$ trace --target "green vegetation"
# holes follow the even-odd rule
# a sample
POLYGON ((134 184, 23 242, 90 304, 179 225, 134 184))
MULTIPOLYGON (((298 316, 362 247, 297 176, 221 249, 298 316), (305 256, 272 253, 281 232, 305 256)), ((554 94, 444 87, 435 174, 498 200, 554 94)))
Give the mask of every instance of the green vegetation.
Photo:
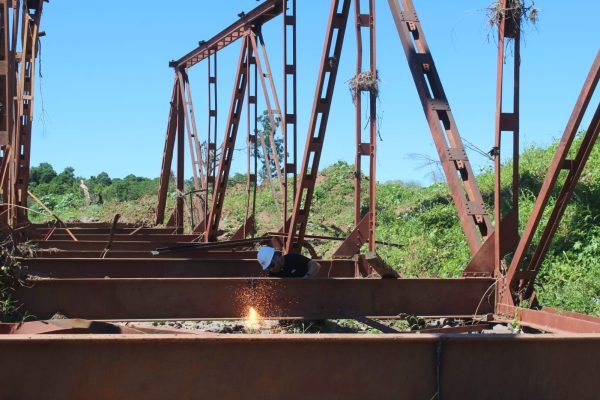
MULTIPOLYGON (((377 184, 377 240, 401 246, 378 246, 378 252, 405 277, 457 277, 471 258, 448 189, 444 183, 436 183, 426 187, 398 182, 377 184)), ((537 281, 538 298, 542 304, 600 316, 600 167, 600 150, 596 148, 580 181, 544 263, 537 281)), ((135 222, 150 222, 153 218, 156 199, 157 180, 130 176, 120 179, 111 179, 105 172, 87 179, 92 204, 86 206, 79 179, 71 167, 58 174, 46 163, 31 170, 31 190, 65 221, 82 220, 97 220, 110 221, 116 212, 122 213, 122 221, 135 222)), ((315 191, 308 233, 344 237, 353 229, 354 167, 344 162, 339 162, 321 171, 315 191)), ((520 205, 521 225, 523 229, 557 146, 548 148, 532 147, 525 150, 521 159, 520 205)), ((221 228, 229 232, 237 230, 245 220, 246 190, 246 178, 238 174, 231 179, 225 205, 221 228)), ((267 184, 263 181, 257 193, 257 228, 259 234, 280 229, 282 222, 267 184)), ((478 181, 490 211, 493 197, 493 175, 491 169, 480 171, 478 181)), ((333 253, 338 242, 311 241, 320 256, 327 257, 333 253)), ((508 162, 503 173, 505 198, 510 199, 509 175, 512 165, 508 162)), ((362 207, 366 207, 368 182, 365 177, 363 185, 362 207)), ((175 196, 172 190, 169 204, 171 208, 175 196)), ((32 219, 49 218, 32 215, 32 219)), ((32 203, 31 208, 42 211, 32 203)))

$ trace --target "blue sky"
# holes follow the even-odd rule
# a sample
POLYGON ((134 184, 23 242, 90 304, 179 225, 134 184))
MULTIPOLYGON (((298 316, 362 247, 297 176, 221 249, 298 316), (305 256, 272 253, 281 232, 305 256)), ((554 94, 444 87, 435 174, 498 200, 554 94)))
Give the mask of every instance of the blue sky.
MULTIPOLYGON (((54 0, 45 6, 42 28, 48 35, 42 39, 41 72, 44 78, 37 81, 31 165, 49 161, 58 171, 71 165, 79 176, 90 176, 106 170, 113 178, 130 174, 151 177, 159 176, 173 76, 167 61, 180 57, 234 21, 241 10, 248 11, 260 3, 253 0, 221 1, 127 1, 79 2, 54 0)), ((600 3, 595 0, 574 0, 567 2, 537 0, 536 5, 541 11, 536 27, 526 26, 522 50, 521 115, 521 149, 531 144, 545 145, 561 135, 587 73, 598 50, 600 3)), ((495 101, 496 49, 494 41, 489 41, 484 8, 492 1, 457 0, 453 1, 413 0, 420 18, 461 135, 484 150, 493 146, 495 101)), ((381 181, 396 180, 429 183, 428 169, 414 153, 438 158, 386 1, 377 0, 378 68, 382 79, 379 110, 381 118, 377 179, 381 181)), ((299 114, 299 159, 303 153, 330 4, 324 0, 298 0, 299 114)), ((354 163, 353 107, 346 81, 353 75, 355 59, 355 36, 350 24, 347 33, 320 168, 342 159, 354 163)), ((240 42, 223 49, 219 56, 219 80, 220 114, 224 119, 228 110, 240 42)), ((199 64, 190 71, 191 86, 201 138, 206 124, 206 64, 199 64)), ((281 82, 281 20, 280 16, 263 28, 275 80, 281 82)), ((245 172, 245 151, 237 151, 232 172, 245 172)), ((492 164, 483 157, 469 153, 475 170, 492 164)), ((245 148, 245 128, 244 124, 240 129, 236 148, 245 148)))

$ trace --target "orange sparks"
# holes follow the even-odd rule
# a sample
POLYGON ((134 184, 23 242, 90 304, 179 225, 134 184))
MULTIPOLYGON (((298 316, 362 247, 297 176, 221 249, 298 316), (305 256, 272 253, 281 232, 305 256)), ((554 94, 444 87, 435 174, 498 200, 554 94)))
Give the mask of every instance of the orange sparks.
POLYGON ((254 307, 250 307, 247 315, 246 316, 245 325, 247 330, 255 331, 256 330, 260 330, 261 326, 261 321, 262 317, 260 315, 256 310, 254 307))

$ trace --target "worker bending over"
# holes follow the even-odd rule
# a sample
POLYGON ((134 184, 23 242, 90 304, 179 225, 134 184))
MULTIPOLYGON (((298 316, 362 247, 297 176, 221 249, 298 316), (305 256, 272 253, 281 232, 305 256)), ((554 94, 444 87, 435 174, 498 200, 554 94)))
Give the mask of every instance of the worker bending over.
POLYGON ((259 250, 257 256, 258 261, 264 270, 268 272, 269 276, 273 277, 290 278, 310 278, 315 277, 321 267, 319 263, 300 254, 290 253, 284 256, 276 254, 274 248, 269 246, 262 246, 259 250))

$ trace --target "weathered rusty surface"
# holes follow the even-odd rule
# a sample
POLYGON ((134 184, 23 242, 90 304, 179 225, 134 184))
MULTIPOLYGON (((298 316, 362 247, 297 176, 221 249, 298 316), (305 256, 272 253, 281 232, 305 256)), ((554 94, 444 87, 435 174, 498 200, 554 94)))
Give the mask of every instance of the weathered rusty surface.
POLYGON ((497 304, 497 310, 498 314, 510 320, 517 321, 522 325, 549 332, 562 333, 600 333, 600 318, 553 309, 541 310, 536 310, 520 308, 505 304, 497 304))
POLYGON ((597 356, 600 352, 600 335, 557 336, 463 335, 336 335, 223 335, 211 338, 188 335, 59 335, 0 337, 0 352, 6 360, 20 360, 0 365, 0 384, 5 398, 39 398, 40 394, 49 399, 95 398, 128 399, 134 398, 155 399, 173 398, 182 399, 239 399, 242 394, 244 399, 394 399, 584 399, 597 399, 597 356), (296 373, 277 373, 292 368, 296 373), (20 384, 25 375, 28 383, 20 384))
POLYGON ((23 302, 25 309, 38 318, 49 318, 57 312, 72 318, 98 319, 102 320, 119 319, 180 319, 191 318, 214 319, 232 319, 244 316, 249 306, 255 306, 261 315, 276 318, 307 318, 311 319, 342 318, 351 315, 376 316, 396 316, 402 313, 414 315, 464 315, 485 314, 493 312, 493 291, 489 290, 493 280, 476 278, 458 279, 405 279, 393 280, 341 278, 335 279, 222 278, 180 279, 47 279, 32 281, 30 288, 20 288, 17 292, 17 298, 23 302))
MULTIPOLYGON (((99 253, 106 247, 107 240, 81 240, 77 242, 70 240, 57 240, 39 241, 35 240, 30 242, 41 249, 81 250, 82 251, 93 250, 99 253)), ((111 251, 151 251, 162 247, 190 245, 190 242, 175 242, 153 241, 132 241, 126 240, 124 241, 118 241, 113 243, 111 251)))
MULTIPOLYGON (((115 234, 127 235, 146 234, 174 234, 174 228, 136 228, 120 227, 118 226, 115 231, 115 234)), ((110 226, 104 227, 93 227, 95 226, 88 227, 82 226, 70 227, 70 224, 66 223, 70 231, 77 235, 93 234, 102 235, 109 235, 111 228, 110 226)), ((30 232, 37 232, 41 235, 45 235, 52 227, 37 227, 30 229, 30 232)), ((54 229, 56 234, 66 234, 65 228, 58 227, 54 229)))
POLYGON ((387 0, 390 8, 407 60, 435 144, 466 240, 473 255, 477 252, 492 230, 491 224, 478 186, 455 121, 431 52, 418 17, 412 0, 387 0))
POLYGON ((326 33, 326 37, 321 60, 316 90, 313 102, 303 159, 300 172, 300 180, 294 201, 294 205, 285 246, 285 252, 299 252, 302 247, 310 213, 314 190, 327 127, 338 69, 341 56, 351 0, 333 0, 331 6, 326 33))
POLYGON ((521 300, 526 298, 530 301, 533 297, 533 285, 541 264, 552 240, 594 145, 600 132, 600 103, 592 102, 596 88, 600 79, 600 50, 599 50, 583 85, 562 137, 559 142, 554 156, 538 195, 531 214, 524 229, 522 237, 517 246, 508 271, 499 291, 500 301, 507 303, 513 302, 513 295, 518 292, 521 300), (577 150, 572 148, 584 115, 590 104, 596 104, 593 116, 588 129, 582 137, 582 142, 577 150), (542 227, 539 242, 535 248, 532 256, 528 252, 537 232, 552 194, 560 188, 546 225, 542 227), (569 171, 563 183, 559 181, 559 177, 565 169, 569 171), (521 271, 525 272, 524 276, 521 271))
POLYGON ((246 31, 251 28, 261 26, 283 12, 282 4, 282 0, 266 0, 257 7, 249 12, 240 14, 240 19, 229 26, 213 37, 206 41, 201 41, 198 48, 185 55, 176 61, 171 62, 169 65, 175 68, 190 68, 208 57, 215 52, 220 50, 225 47, 243 37, 246 31))
MULTIPOLYGON (((167 243, 180 242, 191 242, 198 239, 200 235, 190 234, 166 234, 158 233, 156 234, 137 234, 133 235, 125 234, 118 234, 114 235, 114 241, 154 241, 167 243)), ((105 245, 109 238, 109 234, 95 234, 84 233, 77 236, 77 239, 83 241, 103 241, 105 245)), ((52 235, 52 240, 69 240, 70 238, 69 234, 56 233, 52 235)))
MULTIPOLYGON (((241 259, 256 259, 256 251, 221 251, 199 250, 190 250, 183 252, 178 252, 159 254, 152 254, 152 250, 156 249, 153 244, 152 246, 143 246, 151 249, 144 251, 138 251, 116 250, 112 249, 106 254, 105 258, 123 258, 127 259, 134 258, 180 258, 213 259, 217 260, 226 259, 230 260, 241 259)), ((82 250, 37 249, 36 256, 44 258, 98 258, 101 250, 94 249, 82 250)))
MULTIPOLYGON (((223 277, 265 277, 266 275, 256 259, 211 259, 209 254, 207 258, 199 259, 109 259, 105 258, 77 259, 39 258, 24 260, 22 264, 26 273, 42 277, 55 278, 180 278, 223 277)), ((355 266, 353 261, 339 260, 320 260, 322 267, 317 277, 354 277, 355 266)))

